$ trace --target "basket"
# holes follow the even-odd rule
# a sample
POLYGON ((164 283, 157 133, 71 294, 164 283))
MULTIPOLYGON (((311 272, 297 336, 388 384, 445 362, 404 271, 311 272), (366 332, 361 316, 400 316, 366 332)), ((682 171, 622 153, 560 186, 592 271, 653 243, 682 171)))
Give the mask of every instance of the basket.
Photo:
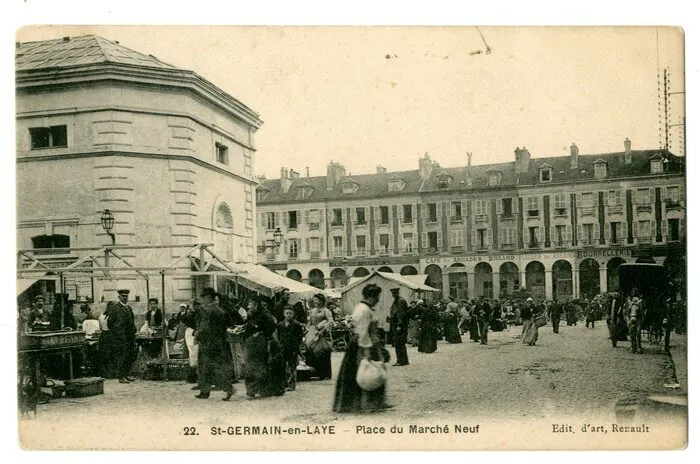
POLYGON ((537 327, 542 327, 546 325, 546 320, 545 316, 539 316, 535 318, 534 323, 537 327))
POLYGON ((163 367, 163 360, 153 360, 146 363, 147 368, 145 376, 146 380, 187 380, 190 373, 189 359, 171 359, 167 361, 167 379, 164 379, 163 367))
POLYGON ((88 377, 65 381, 65 397, 77 398, 88 397, 103 394, 104 392, 104 379, 100 377, 88 377))
POLYGON ((47 349, 86 343, 86 337, 84 332, 80 331, 71 331, 69 332, 60 332, 32 333, 20 336, 19 345, 20 349, 47 349))

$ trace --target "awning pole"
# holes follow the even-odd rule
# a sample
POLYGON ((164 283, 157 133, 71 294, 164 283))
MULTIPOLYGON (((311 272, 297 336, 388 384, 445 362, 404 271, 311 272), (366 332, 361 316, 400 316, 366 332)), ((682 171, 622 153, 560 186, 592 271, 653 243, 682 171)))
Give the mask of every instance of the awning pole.
MULTIPOLYGON (((163 361, 163 380, 167 382, 168 361, 167 350, 166 343, 167 343, 165 326, 161 327, 162 333, 162 339, 163 343, 162 347, 163 361)), ((161 284, 162 306, 163 320, 162 324, 164 325, 166 321, 165 308, 165 272, 161 270, 161 284)))
POLYGON ((146 297, 147 305, 150 298, 150 289, 149 280, 147 277, 146 282, 146 297))
POLYGON ((64 304, 64 296, 65 292, 64 277, 63 273, 59 273, 60 283, 61 292, 60 305, 61 316, 60 320, 61 324, 59 331, 63 329, 65 323, 64 318, 65 311, 64 304))

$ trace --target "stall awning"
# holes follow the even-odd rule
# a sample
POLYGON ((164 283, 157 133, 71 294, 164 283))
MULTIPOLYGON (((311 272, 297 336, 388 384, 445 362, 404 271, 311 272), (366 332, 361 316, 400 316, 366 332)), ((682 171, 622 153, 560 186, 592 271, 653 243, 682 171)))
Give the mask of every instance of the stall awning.
POLYGON ((41 280, 56 280, 53 277, 41 276, 33 278, 23 278, 17 279, 17 294, 18 298, 21 295, 33 285, 37 282, 41 280))
POLYGON ((235 278, 239 284, 264 296, 271 297, 285 288, 289 289, 291 296, 290 303, 294 304, 297 301, 310 298, 321 290, 278 274, 264 266, 251 263, 228 263, 230 267, 237 271, 243 271, 235 278))

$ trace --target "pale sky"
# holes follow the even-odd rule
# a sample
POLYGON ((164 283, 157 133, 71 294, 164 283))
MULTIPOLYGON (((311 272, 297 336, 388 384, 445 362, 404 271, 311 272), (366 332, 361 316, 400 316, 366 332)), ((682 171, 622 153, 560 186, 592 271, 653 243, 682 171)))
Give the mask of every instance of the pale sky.
MULTIPOLYGON (((657 56, 659 67, 670 66, 671 91, 683 91, 682 35, 677 29, 648 27, 626 28, 551 28, 481 27, 492 53, 484 54, 485 46, 476 27, 285 27, 137 26, 77 27, 55 26, 42 29, 19 29, 16 40, 27 41, 96 34, 177 66, 193 70, 259 113, 265 123, 257 134, 256 172, 277 179, 281 165, 303 173, 308 165, 312 175, 324 175, 329 160, 340 161, 351 174, 373 173, 378 164, 392 170, 417 169, 419 156, 427 153, 444 167, 466 165, 466 152, 473 152, 473 164, 514 160, 514 148, 526 145, 533 157, 565 155, 574 141, 582 154, 623 151, 623 140, 629 136, 633 149, 659 148, 659 116, 657 94, 657 56)), ((671 96, 673 125, 682 121, 683 95, 671 96)), ((682 155, 680 128, 671 137, 671 151, 682 155)))

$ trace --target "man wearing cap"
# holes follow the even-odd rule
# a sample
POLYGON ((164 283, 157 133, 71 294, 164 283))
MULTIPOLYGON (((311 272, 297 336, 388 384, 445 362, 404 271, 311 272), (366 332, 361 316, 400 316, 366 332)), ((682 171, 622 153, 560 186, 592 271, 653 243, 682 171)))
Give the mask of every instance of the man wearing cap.
POLYGON ((394 366, 404 366, 409 364, 406 347, 408 332, 408 320, 409 316, 408 305, 405 299, 400 296, 399 288, 392 288, 391 292, 394 299, 390 312, 390 333, 392 336, 392 343, 395 349, 397 360, 394 366))
POLYGON ((163 312, 158 306, 159 301, 158 298, 149 298, 149 308, 145 315, 145 319, 147 322, 149 327, 161 327, 163 320, 163 312))
POLYGON ((199 399, 209 399, 212 385, 216 385, 226 392, 226 396, 222 399, 227 402, 233 395, 234 391, 232 383, 233 377, 233 361, 227 335, 227 313, 215 303, 217 293, 212 287, 206 287, 201 294, 201 301, 203 305, 195 333, 195 342, 199 345, 198 360, 198 380, 200 393, 194 396, 199 399))
POLYGON ((108 314, 107 324, 111 335, 111 352, 114 358, 116 366, 117 374, 120 383, 129 383, 137 379, 129 375, 132 365, 136 358, 135 339, 136 329, 133 310, 128 303, 129 293, 129 289, 122 289, 118 291, 118 301, 110 303, 107 310, 108 314))
POLYGON ((34 300, 31 311, 30 310, 28 321, 28 328, 33 329, 42 326, 48 327, 50 320, 48 311, 44 307, 44 297, 41 295, 37 295, 34 300))

